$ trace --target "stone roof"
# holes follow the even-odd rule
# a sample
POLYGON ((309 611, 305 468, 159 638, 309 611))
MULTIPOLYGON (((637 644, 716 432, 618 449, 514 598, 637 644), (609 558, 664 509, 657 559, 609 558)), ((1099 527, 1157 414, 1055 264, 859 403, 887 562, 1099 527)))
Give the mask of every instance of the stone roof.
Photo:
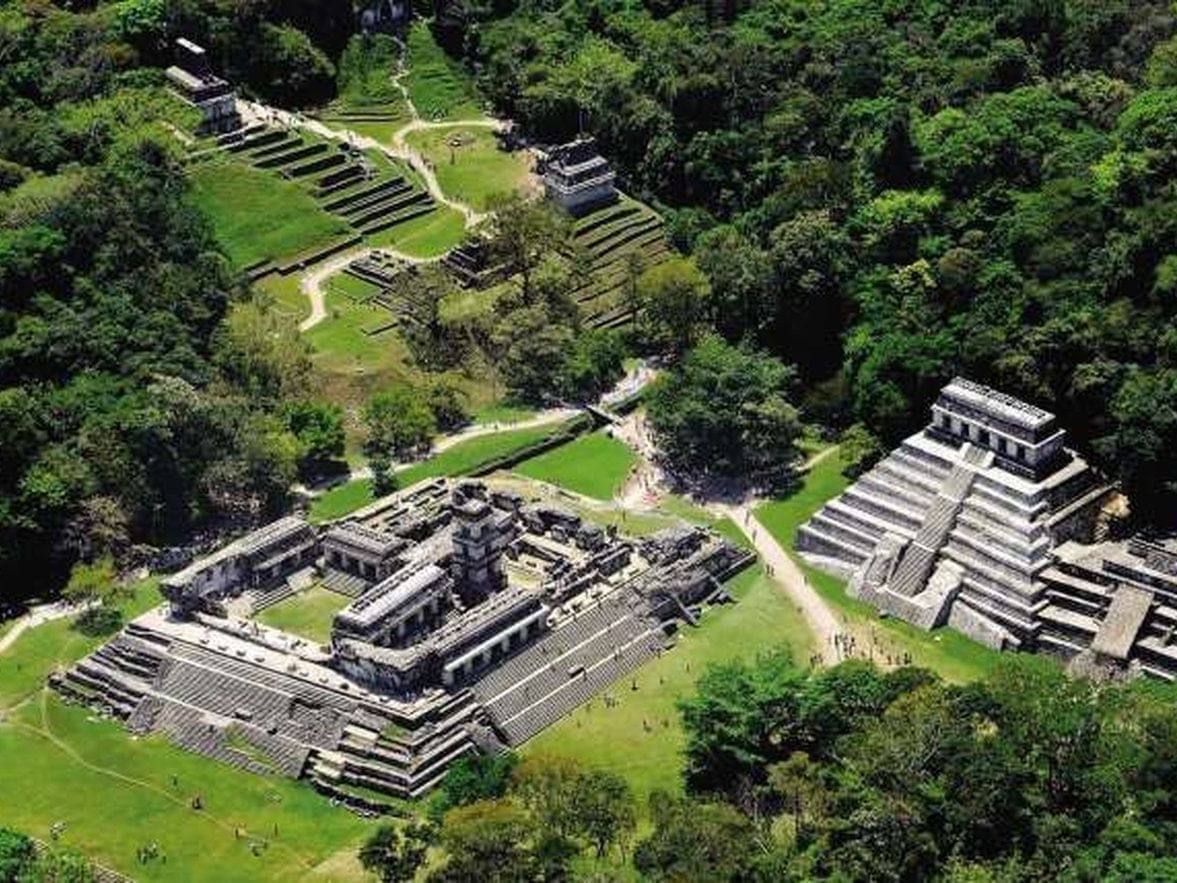
POLYGON ((538 602, 539 596, 534 590, 520 586, 513 586, 491 596, 441 627, 430 636, 429 643, 440 653, 446 653, 478 634, 485 628, 506 619, 521 607, 538 602))
POLYGON ((376 585, 338 614, 340 621, 361 628, 367 628, 394 613, 397 609, 410 603, 420 595, 447 585, 449 578, 445 571, 433 564, 427 564, 410 574, 396 573, 376 585))
POLYGON ((1115 591, 1107 613, 1091 645, 1093 650, 1101 655, 1123 660, 1127 658, 1148 613, 1152 598, 1152 593, 1123 584, 1115 591))
POLYGON ((348 521, 329 528, 324 537, 324 541, 333 541, 359 549, 383 557, 396 552, 405 545, 405 541, 401 538, 356 521, 348 521))
POLYGON ((1045 410, 987 386, 957 376, 943 389, 941 395, 952 399, 956 399, 1003 420, 1031 431, 1043 428, 1054 420, 1054 415, 1045 410))

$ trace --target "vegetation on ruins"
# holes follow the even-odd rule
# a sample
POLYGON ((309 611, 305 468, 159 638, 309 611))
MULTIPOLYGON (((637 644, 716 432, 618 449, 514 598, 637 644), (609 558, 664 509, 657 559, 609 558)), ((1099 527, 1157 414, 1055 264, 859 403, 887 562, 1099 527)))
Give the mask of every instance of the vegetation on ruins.
POLYGON ((418 288, 429 300, 436 314, 410 334, 410 344, 420 360, 435 369, 486 366, 512 399, 523 404, 543 404, 559 400, 592 401, 624 375, 622 364, 628 347, 619 332, 582 327, 573 294, 586 276, 583 253, 575 245, 573 225, 556 208, 517 191, 496 193, 488 199, 495 216, 486 226, 486 248, 492 266, 501 265, 511 275, 497 287, 493 298, 480 295, 473 310, 445 310, 455 294, 455 283, 425 272, 419 275, 418 288))

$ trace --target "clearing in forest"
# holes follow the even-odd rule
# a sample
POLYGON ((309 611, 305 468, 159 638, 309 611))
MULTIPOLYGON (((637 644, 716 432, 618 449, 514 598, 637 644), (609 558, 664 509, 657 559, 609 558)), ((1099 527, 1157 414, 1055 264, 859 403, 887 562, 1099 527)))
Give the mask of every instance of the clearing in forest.
POLYGON ((440 186, 448 198, 466 203, 482 213, 488 210, 491 195, 519 190, 530 191, 535 185, 530 173, 531 165, 530 155, 523 151, 507 151, 501 147, 498 133, 486 127, 467 127, 457 124, 451 127, 424 129, 409 133, 405 138, 409 146, 423 155, 432 166, 440 186))

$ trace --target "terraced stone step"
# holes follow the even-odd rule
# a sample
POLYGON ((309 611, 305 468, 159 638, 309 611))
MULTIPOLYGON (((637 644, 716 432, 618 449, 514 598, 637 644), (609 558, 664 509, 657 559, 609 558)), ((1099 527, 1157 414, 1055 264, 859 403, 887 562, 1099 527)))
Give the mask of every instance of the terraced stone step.
POLYGON ((279 169, 285 166, 294 164, 327 151, 328 147, 325 143, 317 142, 254 160, 254 165, 260 168, 269 169, 279 169))

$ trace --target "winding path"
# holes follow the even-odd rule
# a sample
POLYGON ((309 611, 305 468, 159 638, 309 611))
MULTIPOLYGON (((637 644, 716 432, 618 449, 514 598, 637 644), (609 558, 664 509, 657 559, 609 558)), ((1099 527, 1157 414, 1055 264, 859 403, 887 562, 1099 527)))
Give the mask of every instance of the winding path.
POLYGON ((377 250, 408 264, 425 264, 439 262, 443 256, 424 258, 407 254, 396 249, 385 246, 378 249, 362 246, 341 253, 313 266, 300 277, 300 290, 307 296, 310 303, 311 313, 299 323, 299 332, 306 332, 327 318, 325 285, 331 277, 345 269, 353 261, 368 257, 377 250))
POLYGON ((786 552, 773 536, 756 518, 754 510, 760 500, 752 500, 733 505, 713 504, 709 507, 729 517, 751 541, 767 568, 771 578, 797 606, 814 636, 817 649, 826 659, 836 662, 842 658, 838 636, 846 633, 847 628, 841 624, 831 609, 814 589, 791 555, 786 552))
MULTIPOLYGON (((428 121, 421 118, 402 79, 409 73, 402 60, 398 71, 390 78, 402 95, 412 119, 392 133, 390 145, 373 138, 361 135, 350 129, 331 127, 320 121, 254 101, 240 100, 248 116, 258 120, 306 129, 321 137, 345 142, 364 150, 378 150, 386 157, 406 163, 421 177, 427 191, 435 202, 455 210, 463 216, 465 229, 471 229, 486 219, 487 214, 478 211, 468 204, 448 196, 441 187, 431 164, 421 153, 409 145, 406 137, 416 131, 462 127, 476 127, 502 131, 508 126, 504 121, 492 118, 428 121)), ((346 251, 310 268, 300 277, 300 289, 308 297, 311 312, 298 326, 303 333, 314 327, 327 317, 323 285, 333 275, 343 269, 354 260, 370 255, 374 249, 365 246, 346 251)), ((438 261, 442 256, 423 258, 406 254, 390 247, 379 249, 404 262, 417 264, 438 261)))
POLYGON ((299 332, 305 332, 317 325, 327 317, 323 284, 333 275, 345 269, 352 261, 367 257, 372 253, 373 249, 365 246, 343 252, 309 269, 300 279, 300 290, 309 298, 311 313, 299 323, 299 332))
POLYGON ((87 605, 70 605, 63 601, 59 601, 54 603, 41 605, 30 609, 27 613, 17 619, 9 631, 0 638, 0 654, 6 651, 26 630, 50 621, 78 613, 85 609, 87 605))
MULTIPOLYGON (((814 589, 794 559, 756 518, 754 509, 768 499, 751 493, 742 493, 736 501, 720 491, 709 496, 706 492, 696 501, 717 516, 729 518, 751 541, 766 567, 766 573, 797 606, 814 636, 817 650, 823 658, 835 662, 843 658, 840 636, 844 636, 849 629, 814 589)), ((618 496, 618 503, 628 509, 649 509, 657 507, 661 495, 669 492, 671 481, 659 464, 657 447, 640 412, 634 412, 617 428, 614 434, 638 455, 639 461, 618 496)), ((818 452, 806 460, 801 469, 805 472, 837 450, 836 444, 818 452)))

